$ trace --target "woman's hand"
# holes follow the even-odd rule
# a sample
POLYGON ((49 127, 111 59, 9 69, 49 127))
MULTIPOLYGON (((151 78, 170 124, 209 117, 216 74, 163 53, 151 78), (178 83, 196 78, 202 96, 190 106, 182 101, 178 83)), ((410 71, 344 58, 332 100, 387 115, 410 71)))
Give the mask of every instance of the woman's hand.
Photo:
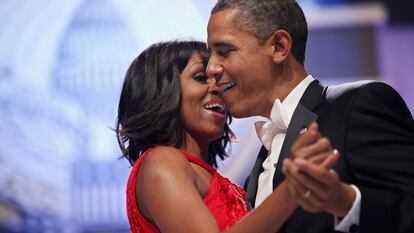
POLYGON ((355 192, 349 185, 342 182, 336 172, 331 168, 339 160, 339 153, 336 149, 332 150, 329 139, 322 137, 318 130, 316 123, 312 123, 307 132, 299 137, 292 147, 291 159, 286 159, 283 164, 283 171, 286 177, 290 193, 297 203, 305 210, 311 212, 317 212, 326 211, 338 217, 342 217, 346 215, 355 198, 355 192))

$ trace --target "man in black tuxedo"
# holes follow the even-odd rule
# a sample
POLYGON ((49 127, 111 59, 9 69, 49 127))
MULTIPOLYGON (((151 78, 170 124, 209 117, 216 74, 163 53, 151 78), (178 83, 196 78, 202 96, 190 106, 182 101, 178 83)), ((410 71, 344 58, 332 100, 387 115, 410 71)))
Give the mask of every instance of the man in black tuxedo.
POLYGON ((301 206, 289 218, 280 231, 288 233, 335 232, 414 232, 414 121, 406 105, 397 92, 387 85, 379 82, 363 81, 325 87, 305 71, 304 62, 308 31, 305 17, 299 5, 293 0, 218 0, 211 13, 208 25, 208 45, 212 52, 207 69, 208 75, 216 78, 217 82, 224 90, 223 97, 232 115, 237 118, 241 118, 260 115, 269 119, 256 125, 259 136, 264 144, 246 184, 248 199, 252 207, 257 207, 272 190, 285 179, 289 182, 291 192, 301 206), (341 156, 333 172, 313 165, 318 159, 301 158, 299 153, 291 153, 291 146, 298 137, 314 120, 318 123, 319 131, 330 140, 332 147, 338 150, 341 156))

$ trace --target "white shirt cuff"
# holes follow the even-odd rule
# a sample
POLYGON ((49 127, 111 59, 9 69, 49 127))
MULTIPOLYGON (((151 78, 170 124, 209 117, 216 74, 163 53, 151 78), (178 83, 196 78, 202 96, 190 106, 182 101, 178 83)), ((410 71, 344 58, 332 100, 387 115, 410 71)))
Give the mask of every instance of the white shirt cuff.
POLYGON ((361 193, 359 189, 354 185, 350 185, 354 190, 356 193, 356 197, 351 208, 345 217, 340 220, 336 217, 334 218, 335 230, 337 231, 346 232, 350 232, 350 229, 353 228, 358 227, 359 223, 360 216, 361 202, 361 193))

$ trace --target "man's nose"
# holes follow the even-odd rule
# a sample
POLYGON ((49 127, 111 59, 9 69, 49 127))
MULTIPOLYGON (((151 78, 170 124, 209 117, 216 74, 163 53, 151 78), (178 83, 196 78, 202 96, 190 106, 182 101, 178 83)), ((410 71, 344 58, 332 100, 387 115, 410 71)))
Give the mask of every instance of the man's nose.
POLYGON ((217 82, 218 84, 221 79, 223 71, 223 67, 212 59, 210 59, 208 63, 206 71, 208 76, 209 77, 213 78, 216 80, 216 84, 217 82))

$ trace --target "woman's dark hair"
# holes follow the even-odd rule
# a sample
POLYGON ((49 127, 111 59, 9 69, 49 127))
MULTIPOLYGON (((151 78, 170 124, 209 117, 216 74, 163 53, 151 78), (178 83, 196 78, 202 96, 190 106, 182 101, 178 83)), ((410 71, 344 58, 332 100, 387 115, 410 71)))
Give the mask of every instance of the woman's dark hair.
MULTIPOLYGON (((205 43, 197 41, 172 41, 154 44, 142 52, 131 64, 126 74, 120 98, 118 109, 118 115, 115 130, 119 145, 125 158, 133 165, 140 155, 150 148, 156 145, 172 146, 178 148, 184 145, 185 141, 185 130, 180 113, 181 101, 181 88, 180 75, 186 66, 194 52, 199 52, 206 67, 210 55, 205 43)), ((209 164, 217 167, 217 155, 222 161, 227 156, 226 147, 233 135, 231 130, 228 125, 231 123, 231 117, 229 116, 224 127, 224 133, 222 137, 209 143, 209 164)))

